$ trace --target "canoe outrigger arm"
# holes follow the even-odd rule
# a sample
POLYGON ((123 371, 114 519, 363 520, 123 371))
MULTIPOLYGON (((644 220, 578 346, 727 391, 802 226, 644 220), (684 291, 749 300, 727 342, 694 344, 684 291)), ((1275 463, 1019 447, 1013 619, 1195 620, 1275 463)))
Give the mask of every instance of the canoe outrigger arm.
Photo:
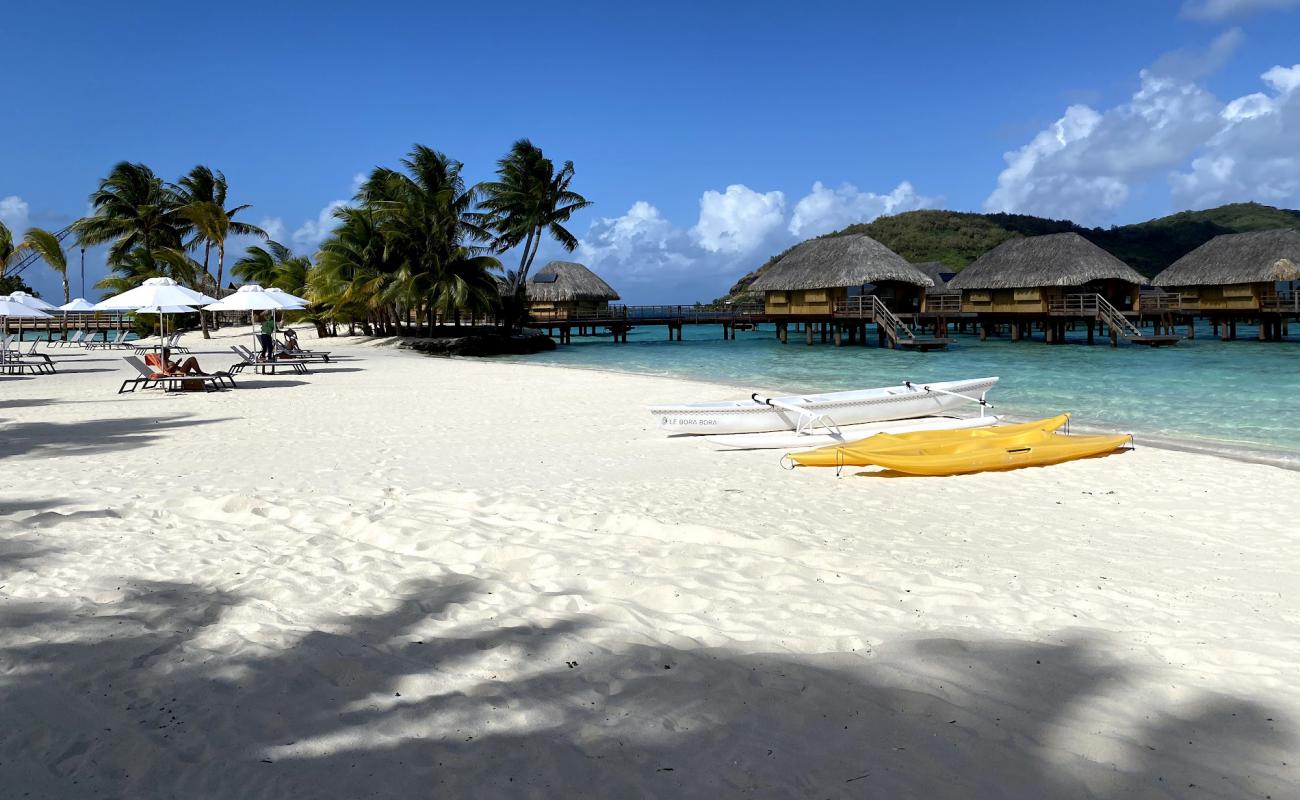
POLYGON ((838 433, 839 429, 837 424, 828 416, 824 414, 813 414, 808 409, 771 398, 762 398, 756 393, 752 393, 751 398, 754 402, 789 411, 798 415, 794 431, 798 434, 809 434, 814 432, 819 423, 829 431, 838 433))
POLYGON ((985 408, 991 409, 995 407, 986 401, 985 396, 986 393, 982 393, 978 398, 967 395, 933 387, 928 385, 918 386, 910 381, 904 381, 903 385, 910 389, 920 389, 926 392, 937 393, 954 396, 974 402, 980 405, 980 417, 984 416, 985 408))

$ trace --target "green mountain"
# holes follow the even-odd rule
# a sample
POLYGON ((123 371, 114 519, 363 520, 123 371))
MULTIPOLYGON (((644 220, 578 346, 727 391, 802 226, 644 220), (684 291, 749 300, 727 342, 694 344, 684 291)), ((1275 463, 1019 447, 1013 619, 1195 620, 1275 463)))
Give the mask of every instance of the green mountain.
MULTIPOLYGON (((1183 255, 1220 234, 1289 227, 1300 231, 1300 211, 1276 208, 1255 203, 1238 203, 1200 211, 1186 211, 1141 223, 1107 228, 1086 228, 1069 221, 1005 213, 984 214, 935 210, 912 211, 850 226, 826 236, 866 233, 912 262, 941 261, 958 270, 1008 238, 1075 231, 1146 275, 1152 277, 1183 255)), ((730 290, 729 298, 739 295, 766 268, 783 256, 784 252, 772 257, 756 270, 741 278, 730 290)))

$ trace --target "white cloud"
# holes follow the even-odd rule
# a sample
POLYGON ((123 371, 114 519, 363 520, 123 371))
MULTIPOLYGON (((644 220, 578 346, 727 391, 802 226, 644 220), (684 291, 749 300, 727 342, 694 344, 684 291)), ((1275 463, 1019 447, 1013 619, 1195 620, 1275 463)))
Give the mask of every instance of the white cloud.
POLYGON ((1128 199, 1132 184, 1184 163, 1220 127, 1218 100, 1193 82, 1142 71, 1140 88, 1128 102, 1102 112, 1081 104, 1068 107, 1063 116, 1020 149, 1006 154, 1007 166, 999 176, 997 187, 984 202, 985 210, 1031 213, 1068 218, 1087 223, 1101 223, 1128 199))
POLYGON ((286 227, 283 219, 278 217, 265 217, 256 225, 266 232, 270 240, 283 243, 283 238, 286 231, 286 227))
POLYGON ((347 201, 341 200, 334 200, 321 209, 316 219, 305 221, 292 235, 292 241, 295 248, 301 251, 314 250, 333 230, 338 224, 338 220, 334 218, 333 213, 339 208, 347 206, 347 201))
POLYGON ((652 280, 666 272, 682 272, 690 269, 697 261, 698 254, 689 236, 662 216, 656 207, 645 201, 636 201, 624 215, 613 218, 601 218, 592 223, 586 236, 579 241, 578 259, 587 265, 629 280, 652 280))
POLYGON ((722 193, 711 190, 705 191, 699 201, 700 211, 698 221, 692 232, 696 242, 701 248, 714 253, 745 253, 753 250, 784 224, 784 194, 779 191, 759 193, 741 184, 732 184, 722 193))
POLYGON ((1208 47, 1202 48, 1193 47, 1180 49, 1163 54, 1150 66, 1149 71, 1160 76, 1186 80, 1191 80, 1215 73, 1228 63, 1245 38, 1241 28, 1232 28, 1217 36, 1208 47))
POLYGON ((935 206, 939 199, 919 195, 910 182, 904 181, 887 194, 861 192, 853 184, 844 183, 837 189, 832 189, 817 181, 810 192, 796 203, 788 227, 789 232, 796 237, 806 238, 841 229, 851 224, 869 222, 879 216, 935 206))
POLYGON ((1275 204, 1293 204, 1300 200, 1300 152, 1294 147, 1300 136, 1300 64, 1289 68, 1276 66, 1260 76, 1273 93, 1251 93, 1225 104, 1219 115, 1219 128, 1186 170, 1173 173, 1169 180, 1174 202, 1179 205, 1201 207, 1236 201, 1254 200, 1275 204))
POLYGON ((1208 20, 1214 21, 1247 14, 1257 11, 1272 10, 1283 10, 1300 5, 1300 0, 1186 0, 1181 7, 1181 15, 1186 18, 1208 20))
POLYGON ((20 197, 14 195, 0 198, 0 220, 12 231, 15 241, 23 236, 28 226, 29 216, 29 204, 20 197))

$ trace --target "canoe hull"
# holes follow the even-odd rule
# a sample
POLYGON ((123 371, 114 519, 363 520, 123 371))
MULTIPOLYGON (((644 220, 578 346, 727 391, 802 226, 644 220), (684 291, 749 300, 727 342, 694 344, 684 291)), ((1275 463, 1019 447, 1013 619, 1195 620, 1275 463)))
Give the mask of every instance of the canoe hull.
POLYGON ((829 433, 819 428, 818 432, 805 434, 788 431, 708 436, 700 437, 711 444, 724 449, 780 449, 789 451, 830 446, 855 444, 879 434, 897 434, 914 432, 960 430, 994 426, 1002 418, 992 415, 981 417, 964 418, 946 417, 926 417, 843 427, 838 433, 829 433))
POLYGON ((906 474, 926 476, 943 476, 1051 465, 1079 459, 1109 454, 1133 442, 1130 435, 1072 436, 1045 434, 1046 441, 1039 443, 1021 443, 1006 447, 996 446, 949 454, 913 455, 882 453, 871 459, 871 465, 906 474))
MULTIPOLYGON (((798 406, 812 414, 823 415, 835 425, 840 426, 942 415, 971 404, 970 400, 948 394, 924 391, 921 384, 854 391, 772 398, 788 405, 798 406)), ((709 403, 652 406, 648 409, 655 417, 659 428, 674 434, 737 434, 795 430, 800 422, 800 414, 790 410, 766 405, 750 400, 709 403)), ((977 398, 997 384, 998 377, 927 384, 935 388, 977 398)))
POLYGON ((920 431, 915 432, 893 433, 847 444, 826 446, 812 450, 790 454, 791 460, 797 465, 820 467, 865 466, 876 463, 872 459, 880 453, 919 454, 926 452, 951 452, 989 446, 994 442, 1003 443, 1022 437, 1021 441, 1031 441, 1061 429, 1068 424, 1069 414, 1063 414, 1053 417, 1029 422, 997 427, 976 427, 968 429, 920 431))

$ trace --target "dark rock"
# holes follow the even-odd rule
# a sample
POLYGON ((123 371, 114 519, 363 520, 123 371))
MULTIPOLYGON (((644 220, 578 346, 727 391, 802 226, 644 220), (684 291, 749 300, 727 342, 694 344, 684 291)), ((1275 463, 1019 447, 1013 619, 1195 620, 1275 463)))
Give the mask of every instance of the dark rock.
POLYGON ((548 336, 541 334, 527 334, 512 336, 491 334, 470 336, 417 339, 402 342, 402 347, 431 355, 450 356, 469 356, 520 355, 555 350, 556 342, 548 336))

